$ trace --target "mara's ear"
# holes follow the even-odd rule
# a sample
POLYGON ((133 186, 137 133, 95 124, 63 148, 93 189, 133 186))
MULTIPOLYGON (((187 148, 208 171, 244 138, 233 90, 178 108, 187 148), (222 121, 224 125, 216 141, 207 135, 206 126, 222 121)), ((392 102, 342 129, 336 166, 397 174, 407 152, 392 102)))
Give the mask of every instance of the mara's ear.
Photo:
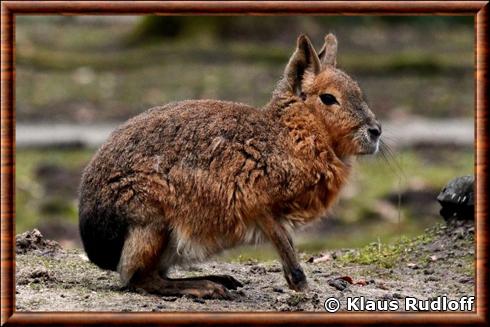
POLYGON ((335 36, 333 34, 329 33, 325 38, 325 42, 322 48, 319 53, 319 57, 322 66, 331 66, 335 67, 336 65, 337 49, 337 40, 335 36))
POLYGON ((302 94, 302 87, 305 77, 309 75, 314 76, 320 72, 321 65, 317 54, 315 50, 307 36, 302 34, 297 38, 297 47, 290 59, 285 69, 284 75, 291 90, 298 96, 302 94))

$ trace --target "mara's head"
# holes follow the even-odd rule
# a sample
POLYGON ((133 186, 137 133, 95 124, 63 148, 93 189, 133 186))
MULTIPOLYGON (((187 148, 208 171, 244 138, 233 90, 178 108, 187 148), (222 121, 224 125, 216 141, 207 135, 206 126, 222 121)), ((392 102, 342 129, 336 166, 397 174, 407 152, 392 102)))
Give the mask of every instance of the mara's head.
POLYGON ((320 121, 321 127, 327 130, 328 134, 335 143, 335 148, 342 156, 366 154, 371 154, 378 151, 381 132, 381 126, 367 104, 363 93, 358 84, 344 72, 336 68, 337 42, 335 35, 329 34, 325 37, 325 43, 321 50, 317 53, 308 38, 304 35, 298 36, 297 47, 286 67, 283 80, 276 91, 276 95, 283 97, 294 97, 303 104, 304 110, 314 113, 320 121))

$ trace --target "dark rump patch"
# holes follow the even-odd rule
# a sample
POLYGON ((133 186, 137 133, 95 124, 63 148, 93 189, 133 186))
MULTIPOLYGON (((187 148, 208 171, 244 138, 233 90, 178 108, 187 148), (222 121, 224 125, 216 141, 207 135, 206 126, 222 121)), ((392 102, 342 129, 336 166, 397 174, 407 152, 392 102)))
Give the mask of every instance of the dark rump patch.
POLYGON ((108 210, 104 208, 97 208, 86 210, 80 210, 80 216, 79 223, 80 233, 84 248, 89 259, 98 266, 103 269, 116 271, 120 258, 127 232, 128 226, 124 218, 114 213, 113 210, 108 210))

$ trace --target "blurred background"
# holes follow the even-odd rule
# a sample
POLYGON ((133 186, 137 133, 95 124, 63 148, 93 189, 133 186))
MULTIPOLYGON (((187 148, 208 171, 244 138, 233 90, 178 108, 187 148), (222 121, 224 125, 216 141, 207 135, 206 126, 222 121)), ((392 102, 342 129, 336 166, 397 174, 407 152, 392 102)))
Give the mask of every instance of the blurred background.
MULTIPOLYGON (((473 145, 474 90, 473 17, 389 16, 330 17, 302 16, 265 17, 143 16, 16 16, 16 225, 17 233, 37 227, 46 237, 60 241, 64 247, 81 247, 78 233, 77 190, 82 170, 98 147, 118 124, 151 107, 176 100, 206 98, 229 100, 260 106, 266 103, 292 52, 299 33, 307 33, 319 50, 326 32, 335 32, 339 41, 338 66, 356 79, 364 90, 372 109, 383 123, 385 141, 390 145, 392 155, 359 158, 351 180, 327 219, 296 234, 297 243, 301 251, 316 252, 326 249, 361 246, 371 242, 390 242, 401 237, 419 234, 426 228, 442 221, 435 198, 447 181, 453 177, 473 173, 474 158, 473 145)), ((268 258, 271 254, 270 248, 263 246, 225 253, 225 257, 241 257, 268 258)))

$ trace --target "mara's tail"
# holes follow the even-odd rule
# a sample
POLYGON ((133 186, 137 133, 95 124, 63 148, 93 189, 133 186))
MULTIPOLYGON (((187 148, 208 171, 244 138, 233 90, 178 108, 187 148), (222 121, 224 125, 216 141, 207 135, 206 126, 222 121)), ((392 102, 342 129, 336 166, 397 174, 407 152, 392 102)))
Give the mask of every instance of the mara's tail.
POLYGON ((116 271, 120 259, 128 228, 127 219, 116 214, 112 210, 108 210, 103 208, 93 208, 85 209, 81 204, 79 215, 79 225, 80 233, 84 248, 89 259, 98 266, 104 269, 116 271))

